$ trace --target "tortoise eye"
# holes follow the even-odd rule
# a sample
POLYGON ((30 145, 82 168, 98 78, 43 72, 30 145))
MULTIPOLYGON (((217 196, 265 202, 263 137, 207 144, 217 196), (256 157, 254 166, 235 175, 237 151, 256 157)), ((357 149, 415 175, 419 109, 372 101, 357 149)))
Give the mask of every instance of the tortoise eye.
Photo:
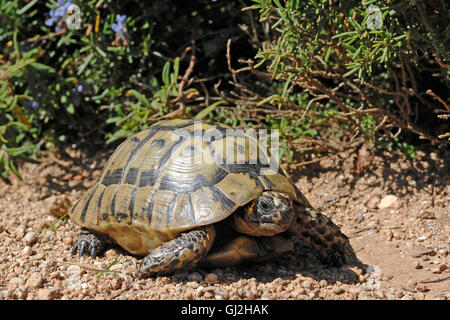
POLYGON ((271 210, 273 206, 271 202, 263 200, 261 200, 259 204, 260 204, 261 208, 266 211, 271 210))

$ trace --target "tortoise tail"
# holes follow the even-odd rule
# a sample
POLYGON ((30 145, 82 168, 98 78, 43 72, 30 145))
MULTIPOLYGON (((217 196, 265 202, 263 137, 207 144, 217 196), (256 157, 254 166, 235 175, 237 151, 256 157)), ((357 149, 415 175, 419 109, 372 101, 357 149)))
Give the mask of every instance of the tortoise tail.
POLYGON ((295 236, 312 247, 317 252, 321 262, 332 266, 339 267, 354 260, 356 256, 354 251, 347 236, 343 234, 338 226, 332 222, 330 218, 311 207, 306 207, 298 204, 294 204, 294 209, 295 213, 294 220, 289 230, 291 234, 295 236))

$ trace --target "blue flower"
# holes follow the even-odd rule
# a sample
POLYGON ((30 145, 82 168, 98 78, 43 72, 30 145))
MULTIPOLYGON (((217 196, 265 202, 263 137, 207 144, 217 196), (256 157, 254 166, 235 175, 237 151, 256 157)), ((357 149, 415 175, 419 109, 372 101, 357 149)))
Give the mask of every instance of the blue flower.
POLYGON ((119 33, 123 28, 125 23, 126 17, 126 15, 117 15, 116 18, 116 24, 115 22, 112 26, 113 31, 117 33, 119 33))
POLYGON ((85 87, 81 84, 79 85, 75 88, 72 89, 72 91, 82 92, 84 88, 85 87))
POLYGON ((59 7, 54 10, 50 10, 49 14, 50 18, 45 21, 45 25, 50 26, 56 24, 55 30, 58 31, 62 30, 62 26, 63 18, 66 13, 69 6, 73 4, 73 0, 68 0, 67 2, 63 0, 58 0, 59 7))
POLYGON ((49 13, 50 17, 51 18, 45 21, 45 25, 50 26, 51 26, 56 22, 57 22, 58 19, 57 18, 54 10, 51 10, 49 13))
POLYGON ((127 32, 125 28, 126 15, 117 15, 116 18, 116 23, 113 23, 112 28, 115 33, 115 39, 113 43, 111 44, 114 46, 120 46, 121 44, 125 46, 129 45, 129 37, 127 32))
POLYGON ((37 110, 39 107, 38 103, 34 101, 29 100, 25 100, 27 101, 24 101, 24 105, 29 108, 31 108, 35 110, 37 110))
POLYGON ((73 104, 77 107, 79 106, 81 102, 81 98, 79 93, 80 93, 84 90, 84 86, 81 84, 78 85, 78 86, 71 89, 72 94, 72 98, 73 104))

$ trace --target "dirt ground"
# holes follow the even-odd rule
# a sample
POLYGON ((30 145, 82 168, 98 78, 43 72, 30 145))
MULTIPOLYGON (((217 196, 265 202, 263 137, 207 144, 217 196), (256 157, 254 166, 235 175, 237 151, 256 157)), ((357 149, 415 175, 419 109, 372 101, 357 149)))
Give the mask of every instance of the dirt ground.
POLYGON ((273 261, 212 270, 200 269, 178 272, 171 276, 136 280, 140 260, 119 249, 110 249, 97 258, 71 256, 72 245, 80 229, 66 218, 59 219, 101 172, 107 155, 88 158, 73 150, 67 150, 73 159, 45 158, 38 164, 25 164, 20 171, 23 181, 11 176, 11 184, 0 182, 0 299, 348 299, 450 299, 450 196, 449 153, 419 151, 415 160, 408 160, 400 154, 386 153, 372 156, 363 149, 357 154, 342 154, 290 173, 292 179, 314 206, 332 218, 348 236, 359 260, 357 264, 334 268, 324 268, 308 254, 308 250, 300 248, 273 261))

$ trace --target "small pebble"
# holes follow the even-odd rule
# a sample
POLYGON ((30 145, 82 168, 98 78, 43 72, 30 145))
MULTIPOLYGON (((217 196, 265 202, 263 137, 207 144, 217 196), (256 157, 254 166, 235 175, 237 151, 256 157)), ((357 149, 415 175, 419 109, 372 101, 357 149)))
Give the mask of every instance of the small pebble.
POLYGON ((117 290, 121 288, 122 284, 122 280, 119 278, 115 278, 111 280, 110 285, 111 289, 113 290, 117 290))
POLYGON ((73 240, 72 237, 65 237, 63 238, 63 242, 66 246, 67 245, 71 246, 73 244, 73 240))
POLYGON ((200 282, 204 279, 203 278, 202 275, 197 272, 192 272, 194 273, 190 273, 187 278, 188 278, 189 281, 200 282))
POLYGON ((205 276, 205 282, 210 283, 216 283, 218 280, 218 275, 214 273, 210 273, 205 276))
POLYGON ((373 210, 377 209, 380 201, 380 198, 376 196, 370 199, 369 200, 366 204, 366 207, 373 210))
POLYGON ((209 299, 210 299, 215 297, 215 292, 212 290, 208 290, 210 291, 206 291, 203 296, 204 298, 209 299))
POLYGON ((205 290, 206 289, 202 286, 200 286, 195 289, 197 290, 195 290, 198 295, 201 296, 204 294, 205 290))
POLYGON ((416 288, 417 291, 422 292, 426 292, 430 290, 422 283, 417 283, 416 288))
POLYGON ((388 241, 392 241, 392 240, 394 237, 394 235, 392 231, 391 230, 387 230, 385 234, 386 234, 386 240, 388 241))
POLYGON ((418 219, 435 219, 435 214, 433 212, 427 211, 421 211, 417 216, 418 219))
POLYGON ((442 271, 438 268, 434 268, 430 271, 434 274, 440 274, 442 271))
POLYGON ((314 288, 313 284, 309 281, 304 281, 302 284, 302 286, 304 289, 311 290, 314 288))
POLYGON ((40 272, 34 272, 28 279, 26 282, 26 286, 31 289, 36 289, 41 287, 43 283, 43 278, 40 272))
POLYGON ((38 239, 36 234, 33 232, 28 232, 23 239, 27 245, 32 245, 36 243, 38 239))
POLYGON ((397 197, 394 195, 387 195, 381 199, 378 205, 379 209, 383 209, 392 208, 397 209, 401 207, 401 200, 397 197))
POLYGON ((55 289, 42 288, 44 289, 38 289, 37 298, 39 300, 52 300, 56 298, 59 294, 59 290, 55 289))
POLYGON ((320 288, 323 288, 327 286, 328 284, 326 280, 323 279, 319 281, 319 284, 320 288))
POLYGON ((300 299, 298 298, 306 294, 306 290, 303 288, 298 288, 293 292, 293 297, 296 299, 300 299))
POLYGON ((21 287, 16 290, 15 289, 14 295, 16 299, 18 299, 23 300, 27 298, 28 292, 27 288, 25 287, 21 287))
POLYGON ((418 262, 414 262, 413 265, 413 267, 416 269, 420 269, 424 267, 417 261, 418 262))
POLYGON ((13 290, 20 286, 24 285, 25 283, 24 279, 20 277, 14 277, 12 278, 11 278, 8 284, 8 288, 9 290, 13 290))
POLYGON ((26 246, 26 248, 25 246, 21 252, 22 255, 25 256, 31 256, 33 252, 32 248, 30 246, 26 246))
POLYGON ((106 251, 104 255, 106 256, 104 257, 110 258, 115 257, 117 256, 117 252, 113 249, 110 249, 106 251))
MULTIPOLYGON (((68 207, 69 209, 71 205, 71 201, 64 195, 60 195, 58 196, 51 196, 44 201, 45 205, 46 213, 50 213, 51 215, 59 218, 61 217, 68 212, 68 207)), ((70 186, 70 182, 69 180, 69 184, 70 186)))
POLYGON ((338 295, 343 293, 344 291, 341 287, 337 286, 334 286, 332 290, 333 292, 333 293, 338 295))

